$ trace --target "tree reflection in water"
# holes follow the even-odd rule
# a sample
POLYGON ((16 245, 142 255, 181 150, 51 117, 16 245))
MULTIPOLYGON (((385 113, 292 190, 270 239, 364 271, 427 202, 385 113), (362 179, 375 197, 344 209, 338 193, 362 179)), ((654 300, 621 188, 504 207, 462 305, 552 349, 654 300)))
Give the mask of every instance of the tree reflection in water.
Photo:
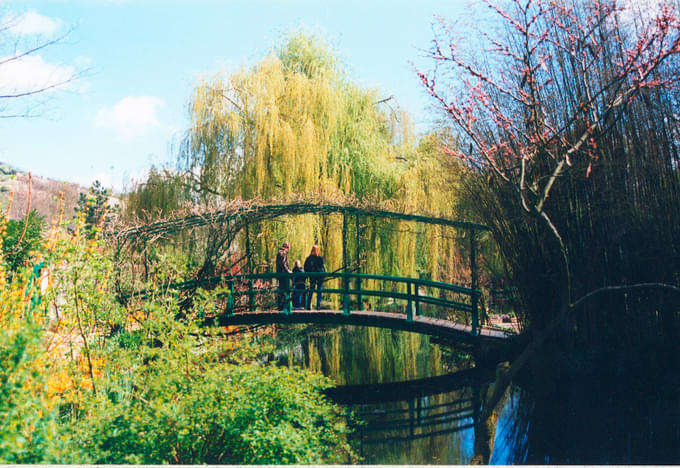
POLYGON ((367 464, 465 464, 473 458, 475 426, 483 400, 483 388, 487 388, 494 373, 468 369, 472 364, 470 359, 445 348, 431 344, 428 337, 415 334, 370 328, 344 327, 313 333, 298 333, 296 343, 289 343, 288 348, 291 352, 279 358, 289 362, 322 372, 344 387, 343 392, 328 392, 331 397, 351 408, 363 422, 357 429, 353 442, 367 464), (388 382, 398 382, 395 386, 388 382))
MULTIPOLYGON (((491 464, 679 464, 680 458, 680 374, 672 364, 674 356, 652 356, 644 360, 620 359, 617 365, 615 356, 608 355, 577 370, 568 360, 543 355, 544 368, 536 367, 521 382, 522 389, 515 387, 510 391, 497 421, 491 464)), ((282 352, 281 360, 322 372, 340 385, 352 385, 402 382, 395 387, 369 385, 364 388, 366 395, 378 395, 377 399, 350 404, 351 400, 339 398, 364 419, 365 425, 357 430, 356 441, 367 464, 467 464, 473 456, 476 417, 492 387, 491 379, 465 381, 463 386, 457 378, 422 380, 464 371, 473 365, 470 360, 430 342, 427 336, 370 328, 344 327, 322 330, 315 328, 298 328, 296 339, 284 346, 293 352, 282 352)))

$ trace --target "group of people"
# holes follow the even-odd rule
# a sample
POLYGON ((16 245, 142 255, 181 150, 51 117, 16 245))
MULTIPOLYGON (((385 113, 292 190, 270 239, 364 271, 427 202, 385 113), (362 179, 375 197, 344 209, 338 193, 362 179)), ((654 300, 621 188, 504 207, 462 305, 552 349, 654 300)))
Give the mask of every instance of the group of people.
MULTIPOLYGON (((296 260, 293 269, 290 269, 288 261, 288 252, 290 249, 290 243, 286 241, 282 245, 277 254, 276 261, 276 273, 322 273, 326 271, 323 259, 320 253, 320 249, 318 245, 313 245, 310 254, 306 259, 303 266, 300 260, 296 260)), ((324 279, 324 275, 313 275, 308 277, 305 275, 299 275, 294 277, 293 291, 292 298, 293 308, 304 308, 311 309, 312 299, 314 292, 316 292, 316 309, 320 309, 322 288, 324 279), (307 294, 307 279, 309 279, 309 288, 307 294)), ((289 277, 283 275, 278 278, 279 287, 279 291, 277 303, 279 310, 283 310, 290 290, 290 284, 289 277)))

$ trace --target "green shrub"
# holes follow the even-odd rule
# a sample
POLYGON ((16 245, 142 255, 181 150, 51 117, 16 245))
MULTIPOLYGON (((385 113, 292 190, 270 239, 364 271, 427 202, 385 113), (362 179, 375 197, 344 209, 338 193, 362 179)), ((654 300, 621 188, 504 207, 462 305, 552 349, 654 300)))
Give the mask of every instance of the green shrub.
POLYGON ((320 394, 320 390, 330 384, 324 377, 293 369, 258 365, 235 365, 189 352, 182 358, 164 347, 159 349, 140 349, 126 354, 127 366, 113 366, 108 377, 108 388, 84 407, 84 415, 76 423, 71 443, 84 450, 84 458, 70 460, 75 463, 117 464, 124 463, 147 464, 243 464, 313 464, 346 462, 349 457, 353 458, 345 437, 347 430, 344 420, 320 394))
POLYGON ((28 260, 30 256, 41 248, 43 241, 42 233, 44 226, 44 218, 38 215, 35 210, 31 210, 28 215, 28 219, 14 220, 7 220, 6 232, 2 240, 2 249, 5 263, 10 271, 14 272, 28 260))
POLYGON ((4 316, 0 330, 0 464, 53 463, 60 461, 60 450, 63 446, 60 439, 54 411, 50 408, 47 397, 44 368, 40 365, 44 352, 41 347, 41 332, 40 328, 23 320, 4 316))

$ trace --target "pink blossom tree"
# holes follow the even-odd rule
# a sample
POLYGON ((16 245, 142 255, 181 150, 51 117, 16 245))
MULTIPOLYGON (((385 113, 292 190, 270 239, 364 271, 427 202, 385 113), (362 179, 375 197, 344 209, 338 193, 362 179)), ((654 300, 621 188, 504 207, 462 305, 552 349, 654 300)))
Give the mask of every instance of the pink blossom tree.
MULTIPOLYGON (((517 206, 544 226, 559 246, 563 269, 559 310, 505 372, 501 373, 482 417, 485 423, 475 440, 475 461, 488 464, 493 440, 493 423, 496 407, 511 380, 572 310, 601 293, 654 287, 679 293, 680 288, 669 284, 649 283, 586 288, 579 299, 573 300, 569 247, 554 217, 556 203, 570 203, 562 199, 556 201, 550 198, 558 186, 578 171, 586 181, 593 177, 605 152, 601 148, 621 123, 630 107, 660 90, 675 90, 680 79, 677 57, 680 53, 680 15, 677 4, 660 5, 651 15, 635 15, 633 1, 621 6, 614 0, 482 0, 499 29, 492 31, 473 26, 473 33, 437 17, 435 24, 435 37, 426 55, 434 65, 430 72, 418 71, 421 82, 458 136, 458 146, 444 149, 450 156, 463 158, 472 166, 489 173, 513 194, 517 206)), ((489 24, 480 19, 477 24, 489 24)))
POLYGON ((627 107, 649 90, 676 87, 680 74, 669 69, 672 57, 680 54, 680 17, 676 6, 660 5, 655 15, 646 19, 635 18, 614 0, 589 1, 571 0, 509 0, 502 2, 482 0, 500 21, 501 33, 477 31, 483 51, 464 50, 463 44, 470 43, 479 44, 463 31, 458 35, 454 26, 442 18, 436 18, 436 35, 426 56, 436 64, 431 72, 416 71, 423 85, 461 137, 461 148, 445 148, 450 155, 466 159, 472 164, 489 170, 512 189, 523 209, 546 224, 562 247, 569 282, 567 249, 546 205, 552 189, 562 176, 576 168, 586 168, 582 177, 589 177, 599 156, 598 144, 616 124, 627 107))

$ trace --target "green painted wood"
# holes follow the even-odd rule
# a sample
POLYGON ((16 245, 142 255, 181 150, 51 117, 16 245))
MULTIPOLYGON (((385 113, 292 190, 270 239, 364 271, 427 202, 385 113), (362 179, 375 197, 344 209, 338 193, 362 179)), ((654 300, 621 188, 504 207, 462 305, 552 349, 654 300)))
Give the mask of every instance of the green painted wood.
MULTIPOLYGON (((251 251, 250 238, 249 225, 250 224, 246 223, 245 228, 245 235, 246 253, 248 265, 248 270, 249 274, 253 274, 252 252, 251 251)), ((249 303, 250 311, 254 312, 256 308, 255 302, 254 287, 254 281, 253 277, 248 279, 249 303)))
POLYGON ((415 315, 417 316, 421 316, 420 309, 419 286, 416 283, 415 286, 414 296, 415 304, 415 315))
MULTIPOLYGON (((469 230, 470 242, 470 258, 471 280, 471 289, 477 290, 477 281, 476 258, 476 251, 475 230, 469 230)), ((472 334, 475 335, 478 333, 479 318, 478 309, 478 294, 473 293, 471 297, 472 313, 472 334)))
POLYGON ((407 316, 406 320, 410 322, 414 321, 413 320, 413 315, 412 296, 412 292, 411 290, 412 284, 411 282, 407 282, 407 305, 406 312, 407 316))
MULTIPOLYGON (((361 273, 361 264, 360 241, 360 219, 357 214, 355 217, 355 227, 356 231, 355 236, 355 260, 357 267, 357 273, 361 273)), ((361 277, 357 276, 355 280, 355 287, 358 292, 357 296, 358 310, 364 310, 363 299, 361 292, 361 277)))
POLYGON ((352 310, 348 316, 341 310, 310 311, 302 309, 290 314, 282 314, 278 311, 260 311, 253 313, 237 313, 232 316, 221 315, 217 317, 208 318, 200 325, 205 326, 249 325, 260 324, 286 323, 291 324, 314 323, 328 325, 345 325, 368 326, 405 331, 439 337, 457 343, 468 346, 472 349, 478 344, 490 345, 502 343, 514 336, 505 332, 482 328, 477 336, 471 335, 471 326, 430 317, 417 317, 411 322, 407 322, 402 314, 374 311, 362 311, 352 310))
POLYGON ((292 309, 291 298, 290 289, 289 289, 285 291, 284 303, 284 307, 282 311, 282 313, 286 315, 290 315, 292 313, 292 309))
MULTIPOLYGON (((284 274, 271 272, 255 274, 218 276, 164 285, 162 289, 177 290, 188 290, 200 287, 207 288, 213 288, 228 280, 239 282, 247 282, 254 280, 272 281, 281 276, 287 276, 291 280, 296 276, 305 276, 309 277, 318 276, 327 278, 326 284, 330 281, 341 280, 341 288, 324 287, 324 292, 331 294, 342 294, 344 307, 344 296, 348 296, 348 308, 350 296, 360 294, 367 296, 390 298, 398 300, 408 300, 410 295, 394 290, 379 291, 375 290, 354 290, 349 287, 350 278, 374 279, 398 284, 410 282, 416 287, 423 286, 453 292, 469 298, 479 295, 480 291, 456 285, 413 278, 408 278, 379 275, 362 274, 349 272, 306 273, 294 274, 296 273, 284 274)), ((472 311, 472 305, 456 300, 433 296, 419 295, 418 299, 419 303, 424 303, 468 312, 472 311)), ((143 290, 130 294, 121 296, 122 301, 132 297, 142 297, 150 294, 154 291, 143 290)), ((266 293, 278 292, 278 289, 270 288, 263 288, 252 291, 254 295, 266 293)), ((245 291, 235 291, 235 296, 249 294, 245 291)))
POLYGON ((234 284, 235 283, 231 282, 229 283, 230 293, 227 299, 225 309, 225 313, 228 315, 234 315, 235 303, 234 284))
MULTIPOLYGON (((240 275, 226 275, 166 285, 162 288, 174 291, 185 291, 201 287, 210 288, 222 285, 227 286, 229 291, 223 319, 218 317, 210 319, 231 324, 260 323, 303 323, 309 318, 314 323, 344 323, 397 329, 429 334, 461 341, 461 336, 466 335, 473 339, 492 333, 498 333, 497 338, 505 336, 502 332, 495 332, 479 327, 474 314, 474 305, 480 294, 478 290, 450 284, 412 278, 344 272, 310 273, 297 274, 263 273, 240 275), (257 311, 245 312, 239 311, 240 307, 250 308, 250 296, 283 292, 276 287, 249 288, 256 279, 273 284, 274 279, 284 276, 291 280, 297 276, 317 276, 326 276, 329 282, 341 282, 337 286, 324 288, 324 294, 336 294, 341 296, 343 321, 336 318, 333 312, 292 310, 291 290, 286 290, 284 310, 276 313, 279 319, 271 319, 266 312, 257 311), (380 312, 352 310, 350 298, 355 295, 389 299, 406 302, 399 312, 380 312), (466 315, 468 325, 434 317, 423 317, 420 308, 425 304, 462 312, 466 315), (351 289, 352 278, 367 279, 378 279, 390 284, 392 288, 380 290, 351 289), (437 291, 435 295, 420 294, 419 287, 426 287, 437 291), (248 304, 239 306, 238 299, 243 296, 249 296, 248 304), (459 297, 447 298, 443 292, 459 297), (321 315, 303 315, 310 311, 321 315)), ((154 291, 140 291, 126 297, 150 295, 154 291)))

